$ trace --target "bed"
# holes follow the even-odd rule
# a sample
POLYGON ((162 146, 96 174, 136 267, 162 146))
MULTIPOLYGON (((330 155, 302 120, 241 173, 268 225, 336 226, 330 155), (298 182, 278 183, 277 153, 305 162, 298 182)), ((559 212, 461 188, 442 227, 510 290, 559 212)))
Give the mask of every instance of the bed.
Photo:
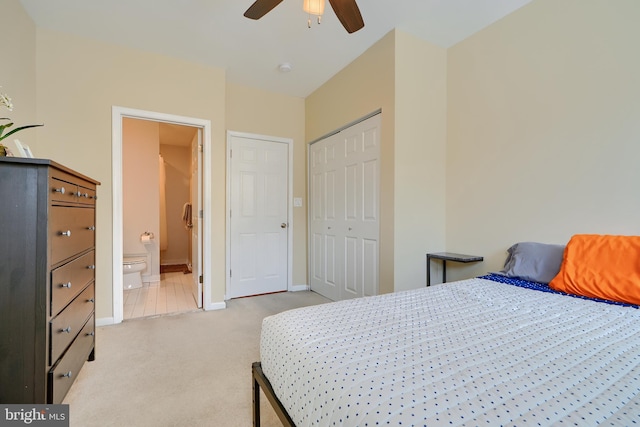
POLYGON ((253 363, 254 405, 254 426, 260 423, 259 400, 261 387, 285 426, 476 425, 631 425, 640 423, 640 312, 637 305, 590 297, 570 295, 553 289, 547 284, 496 274, 414 290, 325 304, 288 311, 263 319, 260 346, 261 362, 253 363))

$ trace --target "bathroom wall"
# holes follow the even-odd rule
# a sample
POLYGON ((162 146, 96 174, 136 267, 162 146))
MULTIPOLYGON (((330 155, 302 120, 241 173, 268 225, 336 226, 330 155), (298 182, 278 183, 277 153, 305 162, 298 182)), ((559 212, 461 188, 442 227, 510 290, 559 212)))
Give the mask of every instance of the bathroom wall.
POLYGON ((183 208, 185 203, 190 202, 191 158, 191 147, 165 144, 160 144, 160 154, 164 157, 166 178, 166 193, 167 237, 168 249, 160 251, 160 265, 187 264, 189 254, 188 250, 190 230, 186 229, 183 219, 183 208))
POLYGON ((125 257, 129 255, 147 255, 147 270, 142 273, 144 282, 155 282, 160 280, 159 261, 159 248, 157 240, 148 245, 144 245, 140 241, 141 234, 148 231, 159 237, 159 193, 158 189, 159 175, 159 124, 156 122, 124 118, 123 123, 123 253, 125 257))

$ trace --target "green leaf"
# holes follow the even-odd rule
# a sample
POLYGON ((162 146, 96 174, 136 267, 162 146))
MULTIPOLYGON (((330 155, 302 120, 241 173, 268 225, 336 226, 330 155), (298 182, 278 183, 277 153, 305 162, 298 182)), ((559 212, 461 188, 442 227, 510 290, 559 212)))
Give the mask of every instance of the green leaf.
MULTIPOLYGON (((1 141, 13 134, 21 130, 23 130, 29 128, 44 126, 43 124, 38 124, 40 125, 30 125, 22 126, 12 130, 3 136, 1 131, 0 133, 0 141, 1 141)), ((14 123, 11 123, 7 125, 0 125, 0 127, 4 132, 4 129, 8 127, 14 123)))
POLYGON ((4 133, 5 129, 10 127, 14 124, 12 123, 6 123, 8 124, 0 125, 0 140, 2 140, 2 134, 4 133))

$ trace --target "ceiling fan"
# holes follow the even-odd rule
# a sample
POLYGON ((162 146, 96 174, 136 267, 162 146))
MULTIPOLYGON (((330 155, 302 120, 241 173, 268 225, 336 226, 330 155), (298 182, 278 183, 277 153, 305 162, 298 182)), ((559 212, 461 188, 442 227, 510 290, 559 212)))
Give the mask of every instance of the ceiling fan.
MULTIPOLYGON (((348 33, 352 33, 357 31, 364 27, 364 22, 355 0, 328 0, 338 18, 348 33)), ((256 0, 247 10, 244 14, 245 17, 256 20, 261 18, 284 0, 256 0)))

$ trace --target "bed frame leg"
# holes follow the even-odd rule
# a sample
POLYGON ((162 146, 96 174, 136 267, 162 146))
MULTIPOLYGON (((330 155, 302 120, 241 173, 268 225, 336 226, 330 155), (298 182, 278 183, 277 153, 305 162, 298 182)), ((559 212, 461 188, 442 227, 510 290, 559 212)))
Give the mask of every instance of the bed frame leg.
POLYGON ((253 394, 253 423, 254 427, 259 427, 260 423, 260 392, 262 390, 270 403, 276 414, 282 423, 283 427, 295 427, 295 424, 276 395, 271 384, 264 374, 262 370, 260 362, 255 362, 252 364, 253 394))
POLYGON ((256 378, 256 363, 254 363, 252 367, 252 377, 253 409, 253 427, 260 427, 260 386, 256 378))

